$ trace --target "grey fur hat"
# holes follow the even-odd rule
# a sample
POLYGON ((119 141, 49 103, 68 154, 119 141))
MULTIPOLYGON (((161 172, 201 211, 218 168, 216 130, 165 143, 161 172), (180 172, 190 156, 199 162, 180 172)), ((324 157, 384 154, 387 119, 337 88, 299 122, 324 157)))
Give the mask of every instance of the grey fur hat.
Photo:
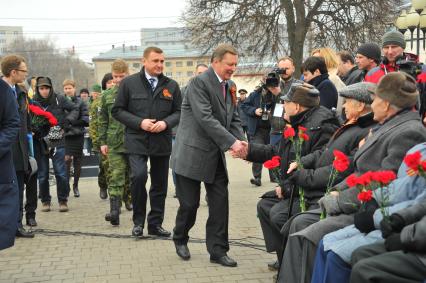
POLYGON ((339 95, 342 97, 356 100, 367 104, 371 104, 372 102, 372 98, 371 98, 369 89, 375 88, 375 84, 368 82, 359 82, 354 84, 347 86, 343 88, 339 91, 339 95))
POLYGON ((412 107, 417 103, 419 94, 417 88, 415 79, 409 75, 403 72, 393 72, 389 73, 381 78, 377 87, 369 90, 371 91, 373 90, 375 94, 384 100, 402 109, 412 107))

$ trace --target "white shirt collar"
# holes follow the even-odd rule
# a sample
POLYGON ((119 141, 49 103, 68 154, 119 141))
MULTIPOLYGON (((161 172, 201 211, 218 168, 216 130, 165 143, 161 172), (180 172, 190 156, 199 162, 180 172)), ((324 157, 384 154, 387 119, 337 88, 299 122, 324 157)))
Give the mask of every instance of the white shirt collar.
POLYGON ((145 75, 148 80, 148 82, 151 78, 155 79, 156 83, 158 80, 158 78, 150 75, 145 71, 145 75))
MULTIPOLYGON (((213 70, 219 81, 221 83, 224 81, 217 73, 213 70)), ((226 81, 225 80, 225 82, 226 82, 226 81)))

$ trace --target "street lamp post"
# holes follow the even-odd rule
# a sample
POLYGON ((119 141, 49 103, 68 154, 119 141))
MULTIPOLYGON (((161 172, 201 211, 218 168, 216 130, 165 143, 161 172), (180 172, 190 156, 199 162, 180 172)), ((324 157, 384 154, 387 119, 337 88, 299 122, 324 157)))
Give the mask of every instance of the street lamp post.
POLYGON ((416 40, 416 54, 420 56, 420 42, 423 41, 423 50, 425 50, 426 28, 426 0, 412 0, 411 7, 407 15, 406 10, 402 10, 401 15, 396 19, 395 25, 401 33, 405 34, 406 30, 410 30, 411 36, 411 49, 413 49, 414 36, 414 32, 417 31, 416 40), (423 34, 422 39, 420 36, 420 29, 423 34))

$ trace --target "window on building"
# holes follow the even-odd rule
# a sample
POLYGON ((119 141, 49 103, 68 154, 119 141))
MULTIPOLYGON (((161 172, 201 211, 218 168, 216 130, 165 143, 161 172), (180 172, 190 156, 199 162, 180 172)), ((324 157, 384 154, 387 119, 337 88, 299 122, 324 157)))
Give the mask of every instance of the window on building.
POLYGON ((133 67, 136 68, 140 68, 140 63, 133 63, 133 67))
POLYGON ((183 65, 182 61, 177 61, 176 63, 176 67, 182 67, 183 65))
POLYGON ((189 67, 193 66, 193 61, 188 61, 187 60, 186 65, 189 67))
POLYGON ((165 72, 166 76, 171 77, 173 76, 173 73, 171 72, 166 72, 166 74, 165 72))
POLYGON ((205 64, 205 62, 203 61, 197 61, 197 65, 200 64, 205 64))
POLYGON ((182 72, 176 72, 176 77, 181 77, 182 76, 182 72))
POLYGON ((188 71, 187 73, 187 77, 191 77, 193 74, 193 72, 192 71, 188 71))
POLYGON ((167 67, 171 67, 172 63, 171 65, 171 62, 165 62, 165 66, 167 67))

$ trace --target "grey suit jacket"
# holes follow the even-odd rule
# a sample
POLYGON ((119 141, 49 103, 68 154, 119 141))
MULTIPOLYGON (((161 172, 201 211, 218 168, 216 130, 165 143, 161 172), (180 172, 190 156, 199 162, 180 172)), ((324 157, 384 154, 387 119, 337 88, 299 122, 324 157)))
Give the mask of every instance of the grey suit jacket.
POLYGON ((207 71, 191 80, 186 90, 181 109, 181 116, 179 125, 176 136, 176 141, 172 151, 171 160, 171 168, 178 174, 192 179, 209 183, 213 183, 218 162, 223 162, 225 170, 226 168, 226 163, 224 154, 233 144, 237 139, 241 140, 245 140, 240 121, 237 112, 236 106, 232 103, 231 94, 229 90, 235 84, 229 80, 226 101, 223 96, 222 87, 213 69, 210 67, 207 71))

